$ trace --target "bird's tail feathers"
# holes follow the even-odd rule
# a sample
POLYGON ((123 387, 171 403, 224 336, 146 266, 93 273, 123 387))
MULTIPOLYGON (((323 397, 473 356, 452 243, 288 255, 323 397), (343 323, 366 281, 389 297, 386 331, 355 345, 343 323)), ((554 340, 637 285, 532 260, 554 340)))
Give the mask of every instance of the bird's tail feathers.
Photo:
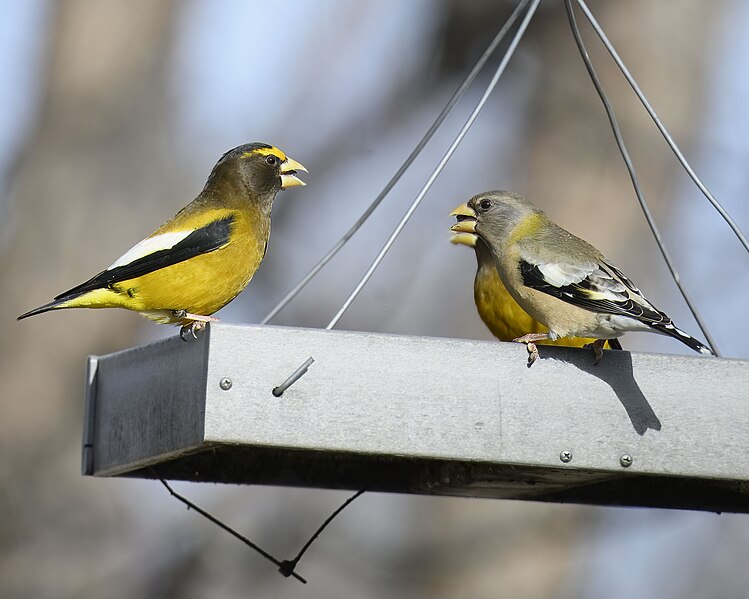
POLYGON ((702 354, 711 355, 715 355, 711 349, 685 332, 677 328, 669 321, 665 322, 657 323, 650 323, 650 326, 656 331, 670 336, 680 341, 692 349, 702 354))
POLYGON ((68 307, 66 304, 70 298, 65 298, 52 301, 39 307, 29 311, 17 317, 17 320, 20 320, 50 311, 61 309, 68 307))
POLYGON ((76 293, 66 293, 56 297, 54 300, 19 316, 16 320, 21 320, 33 316, 55 310, 78 307, 80 306, 73 301, 87 294, 84 292, 78 292, 76 293))

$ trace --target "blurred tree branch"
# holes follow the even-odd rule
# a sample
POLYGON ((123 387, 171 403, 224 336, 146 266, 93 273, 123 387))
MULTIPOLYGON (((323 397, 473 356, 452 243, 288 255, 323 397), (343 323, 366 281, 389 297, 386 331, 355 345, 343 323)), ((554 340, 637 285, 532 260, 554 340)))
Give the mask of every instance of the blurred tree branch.
POLYGON ((166 74, 177 4, 166 1, 68 0, 50 4, 50 38, 45 57, 42 100, 33 131, 18 161, 12 187, 13 228, 0 256, 0 294, 3 298, 2 327, 6 339, 0 346, 0 376, 4 417, 0 421, 0 454, 14 457, 0 469, 0 508, 6 516, 0 524, 0 546, 6 549, 0 577, 0 595, 9 596, 23 587, 26 596, 63 596, 74 593, 77 577, 36 576, 36 572, 83 568, 92 549, 112 534, 100 526, 98 512, 105 509, 76 474, 80 437, 81 387, 85 354, 124 348, 135 339, 135 315, 58 314, 17 324, 14 317, 29 306, 39 304, 100 270, 144 233, 138 213, 147 212, 160 201, 169 201, 169 171, 165 158, 167 115, 166 74), (63 499, 69 510, 51 509, 57 499, 63 499), (83 508, 89 513, 86 526, 75 513, 83 508), (53 546, 70 545, 68 553, 52 552, 53 546))

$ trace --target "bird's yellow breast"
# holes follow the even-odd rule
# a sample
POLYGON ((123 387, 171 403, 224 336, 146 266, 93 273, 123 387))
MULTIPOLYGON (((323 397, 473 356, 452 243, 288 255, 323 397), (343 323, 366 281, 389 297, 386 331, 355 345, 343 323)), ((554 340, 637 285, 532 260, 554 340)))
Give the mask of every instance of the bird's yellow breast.
POLYGON ((184 310, 190 313, 205 316, 213 314, 234 299, 248 284, 262 261, 270 231, 270 223, 268 218, 259 219, 256 215, 239 210, 235 215, 228 243, 215 250, 117 285, 116 287, 142 306, 133 309, 148 311, 153 310, 184 310))

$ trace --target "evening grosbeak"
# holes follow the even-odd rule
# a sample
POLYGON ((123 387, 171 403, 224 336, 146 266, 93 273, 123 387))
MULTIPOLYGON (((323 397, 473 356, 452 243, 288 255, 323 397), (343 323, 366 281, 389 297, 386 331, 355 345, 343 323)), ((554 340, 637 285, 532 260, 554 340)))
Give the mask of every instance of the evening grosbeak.
POLYGON ((72 308, 127 308, 159 323, 182 325, 181 336, 193 335, 208 322, 216 319, 210 316, 234 299, 248 284, 264 258, 270 233, 272 203, 280 190, 306 184, 295 175, 307 169, 277 148, 263 143, 249 143, 235 148, 224 154, 213 168, 202 191, 194 200, 149 236, 131 248, 106 269, 87 281, 59 295, 51 302, 21 315, 20 319, 52 310, 72 308))
POLYGON ((595 339, 593 345, 597 361, 601 359, 605 340, 617 338, 629 331, 655 332, 673 337, 700 353, 714 355, 710 349, 674 325, 668 316, 653 306, 627 277, 607 260, 596 248, 550 221, 547 216, 520 195, 506 191, 489 191, 475 196, 452 212, 460 221, 451 227, 452 232, 474 234, 484 242, 491 255, 498 274, 506 290, 525 312, 548 328, 548 332, 529 331, 512 340, 527 343, 529 354, 528 365, 532 365, 538 356, 535 341, 568 337, 589 337, 595 339))
MULTIPOLYGON (((504 286, 497 272, 491 252, 484 242, 475 233, 457 232, 452 235, 450 241, 454 244, 461 244, 474 248, 477 262, 477 269, 474 281, 474 301, 480 317, 491 333, 501 341, 511 341, 529 332, 538 333, 548 332, 548 328, 534 319, 518 305, 504 286)), ((563 337, 555 340, 548 339, 538 340, 541 344, 583 347, 592 344, 595 338, 563 337)), ((611 339, 606 341, 612 349, 622 349, 617 339, 611 339)), ((452 214, 460 219, 464 217, 459 214, 452 214)))

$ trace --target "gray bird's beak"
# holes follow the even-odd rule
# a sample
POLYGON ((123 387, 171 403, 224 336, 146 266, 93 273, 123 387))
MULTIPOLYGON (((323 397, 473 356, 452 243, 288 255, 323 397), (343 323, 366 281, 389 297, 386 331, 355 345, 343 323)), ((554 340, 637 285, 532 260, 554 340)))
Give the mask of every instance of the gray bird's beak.
POLYGON ((460 232, 462 233, 455 233, 451 235, 450 240, 451 243, 457 245, 464 245, 475 248, 477 241, 477 235, 470 233, 460 232))
POLYGON ((466 204, 462 204, 450 213, 450 216, 455 216, 458 222, 451 226, 451 231, 457 233, 450 239, 454 243, 462 243, 466 245, 475 246, 476 226, 476 212, 466 204), (474 237, 473 243, 466 243, 468 234, 474 237))
POLYGON ((477 241, 477 236, 475 231, 476 221, 476 212, 466 204, 462 204, 451 212, 450 216, 455 216, 458 221, 450 228, 454 233, 450 239, 451 243, 456 244, 460 244, 475 248, 477 241))
POLYGON ((300 163, 287 156, 285 161, 281 165, 281 189, 297 186, 304 186, 307 184, 297 177, 297 171, 308 172, 306 168, 300 163))

